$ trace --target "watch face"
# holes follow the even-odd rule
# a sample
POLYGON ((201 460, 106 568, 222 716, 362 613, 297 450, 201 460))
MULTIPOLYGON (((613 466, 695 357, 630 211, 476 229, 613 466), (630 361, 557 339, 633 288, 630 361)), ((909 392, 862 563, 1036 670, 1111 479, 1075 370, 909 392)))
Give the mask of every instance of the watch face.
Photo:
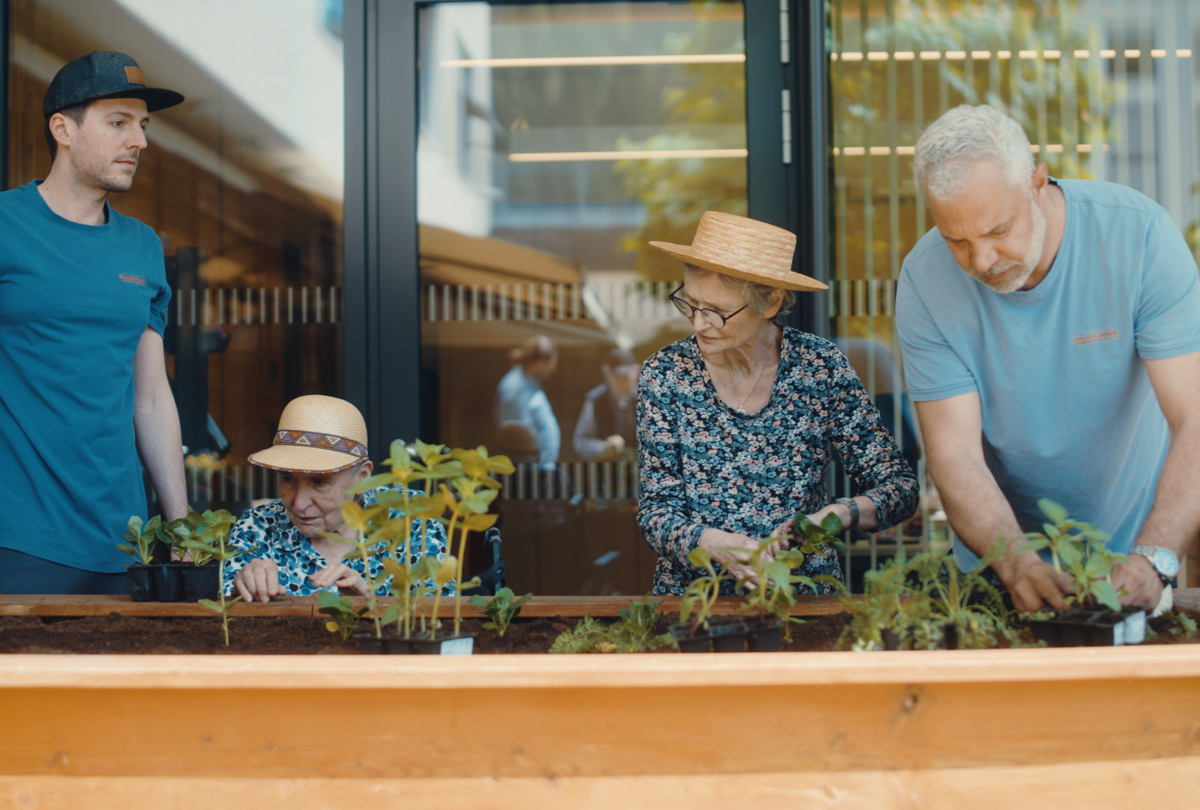
POLYGON ((1168 550, 1161 548, 1155 548, 1153 557, 1150 559, 1157 571, 1168 578, 1172 578, 1177 575, 1179 567, 1179 563, 1175 556, 1168 550))

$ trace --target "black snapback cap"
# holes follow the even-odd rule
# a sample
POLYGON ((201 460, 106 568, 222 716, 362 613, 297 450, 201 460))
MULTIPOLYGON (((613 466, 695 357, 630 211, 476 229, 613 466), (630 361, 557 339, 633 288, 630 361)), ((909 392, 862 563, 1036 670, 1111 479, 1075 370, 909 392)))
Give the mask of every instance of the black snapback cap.
POLYGON ((61 68, 51 82, 43 102, 43 112, 46 119, 62 109, 93 100, 115 98, 136 98, 145 100, 149 113, 180 104, 184 99, 183 95, 174 91, 146 86, 146 80, 143 72, 132 57, 119 52, 96 51, 72 61, 61 68))

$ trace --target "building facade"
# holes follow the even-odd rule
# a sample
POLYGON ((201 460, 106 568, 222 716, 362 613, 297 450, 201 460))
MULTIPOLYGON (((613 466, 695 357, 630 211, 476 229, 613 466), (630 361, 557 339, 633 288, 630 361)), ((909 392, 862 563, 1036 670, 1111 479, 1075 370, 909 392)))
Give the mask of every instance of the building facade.
MULTIPOLYGON (((641 360, 690 330, 666 300, 682 271, 646 246, 651 239, 687 243, 703 210, 716 209, 753 216, 798 233, 796 269, 831 283, 829 293, 801 295, 792 324, 840 342, 921 478, 920 438, 906 398, 891 312, 902 257, 931 224, 911 180, 912 147, 924 125, 957 103, 994 103, 1019 119, 1054 176, 1115 180, 1161 202, 1194 244, 1200 213, 1192 185, 1200 171, 1194 53, 1200 5, 1186 0, 964 3, 893 0, 710 0, 706 2, 417 2, 413 0, 8 0, 0 6, 5 27, 2 182, 7 189, 46 175, 50 159, 42 138, 41 100, 51 76, 67 61, 97 48, 132 53, 153 84, 183 91, 186 104, 153 116, 134 188, 111 203, 159 232, 174 293, 168 336, 169 368, 181 414, 193 506, 237 509, 275 493, 274 475, 244 462, 247 454, 269 442, 284 403, 304 393, 343 395, 365 411, 377 463, 393 440, 422 440, 508 452, 521 462, 498 502, 512 587, 542 593, 645 593, 654 562, 634 523, 638 481, 630 447, 593 454, 576 439, 589 392, 603 384, 606 359, 615 347, 641 360), (498 426, 492 405, 513 350, 539 335, 554 342, 559 364, 541 383, 558 428, 557 452, 546 462, 547 437, 498 426)), ((925 485, 921 513, 902 527, 853 539, 848 567, 859 573, 903 543, 915 548, 946 541, 935 491, 925 485)), ((839 471, 830 470, 830 492, 845 490, 839 471)))

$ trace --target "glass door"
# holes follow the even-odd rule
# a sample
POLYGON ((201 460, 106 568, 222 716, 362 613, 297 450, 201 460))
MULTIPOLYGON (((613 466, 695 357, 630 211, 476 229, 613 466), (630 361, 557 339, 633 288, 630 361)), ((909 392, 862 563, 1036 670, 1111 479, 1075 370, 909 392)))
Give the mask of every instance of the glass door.
POLYGON ((688 244, 704 210, 748 214, 745 23, 741 2, 492 4, 483 2, 435 4, 418 8, 417 202, 421 337, 422 434, 451 446, 486 446, 519 462, 498 501, 510 586, 542 594, 643 594, 650 588, 655 559, 635 524, 638 490, 633 437, 634 382, 641 362, 665 344, 690 334, 690 327, 665 299, 682 276, 682 266, 647 245, 651 239, 688 244))

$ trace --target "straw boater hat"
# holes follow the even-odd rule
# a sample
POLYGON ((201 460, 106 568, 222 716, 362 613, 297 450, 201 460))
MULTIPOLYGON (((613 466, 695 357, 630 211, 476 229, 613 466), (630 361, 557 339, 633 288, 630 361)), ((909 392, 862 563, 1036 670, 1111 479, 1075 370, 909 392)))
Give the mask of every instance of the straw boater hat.
POLYGON ((828 289, 827 285, 811 277, 792 271, 792 262, 796 241, 795 235, 784 229, 744 217, 721 212, 710 211, 703 214, 691 246, 652 241, 648 244, 688 264, 755 283, 796 291, 816 291, 828 289))
POLYGON ((361 413, 352 404, 334 397, 311 395, 294 399, 284 409, 271 447, 252 454, 247 458, 251 464, 279 471, 309 473, 341 471, 368 459, 366 425, 361 413))

